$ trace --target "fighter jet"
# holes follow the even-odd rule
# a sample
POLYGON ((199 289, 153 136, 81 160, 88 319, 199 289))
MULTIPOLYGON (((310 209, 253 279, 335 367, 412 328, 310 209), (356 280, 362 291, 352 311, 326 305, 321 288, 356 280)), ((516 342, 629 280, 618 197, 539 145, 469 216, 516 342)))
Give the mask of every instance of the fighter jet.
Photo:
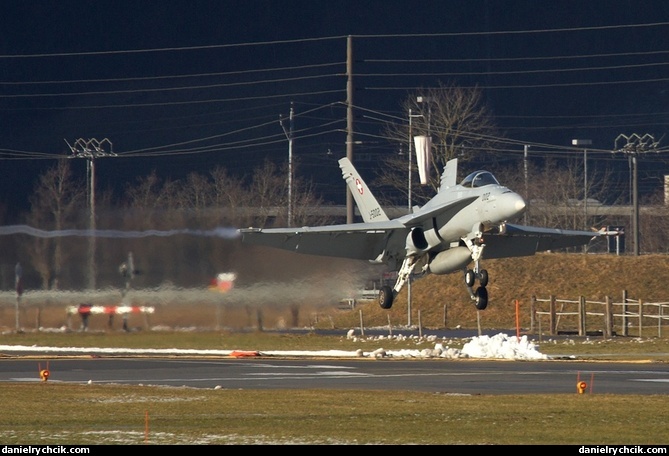
POLYGON ((385 285, 380 288, 378 297, 379 305, 385 309, 390 309, 394 299, 409 279, 432 274, 445 274, 462 271, 465 286, 477 310, 487 309, 489 273, 482 266, 482 260, 514 257, 531 256, 537 252, 586 245, 597 237, 616 235, 621 233, 602 230, 568 230, 527 226, 510 223, 522 216, 527 204, 520 195, 499 183, 492 173, 484 170, 474 171, 457 184, 457 159, 449 160, 444 168, 437 194, 421 207, 415 206, 410 213, 394 219, 389 218, 349 159, 341 158, 339 164, 344 178, 358 206, 363 222, 323 226, 308 226, 296 228, 247 228, 239 230, 243 244, 268 246, 306 254, 364 260, 385 265, 398 274, 394 286, 385 285))

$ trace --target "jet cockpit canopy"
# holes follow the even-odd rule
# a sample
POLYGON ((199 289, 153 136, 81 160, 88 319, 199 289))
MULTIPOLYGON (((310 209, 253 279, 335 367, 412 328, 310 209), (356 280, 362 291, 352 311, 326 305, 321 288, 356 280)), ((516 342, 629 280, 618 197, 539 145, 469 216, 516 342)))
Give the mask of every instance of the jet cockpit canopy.
POLYGON ((496 185, 500 185, 496 178, 488 171, 479 170, 473 172, 466 177, 461 181, 460 185, 467 188, 476 188, 492 184, 496 185))

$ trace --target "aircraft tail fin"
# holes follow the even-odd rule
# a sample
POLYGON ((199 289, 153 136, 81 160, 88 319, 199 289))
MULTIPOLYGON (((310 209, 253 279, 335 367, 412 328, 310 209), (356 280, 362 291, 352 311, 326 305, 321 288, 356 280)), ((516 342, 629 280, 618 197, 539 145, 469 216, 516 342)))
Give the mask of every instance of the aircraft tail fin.
POLYGON ((458 159, 456 158, 448 161, 445 166, 441 178, 439 191, 451 187, 455 186, 457 182, 457 165, 458 159))
POLYGON ((354 198, 364 222, 388 221, 389 219, 378 202, 349 159, 345 157, 339 160, 339 165, 342 171, 342 175, 346 182, 354 198))

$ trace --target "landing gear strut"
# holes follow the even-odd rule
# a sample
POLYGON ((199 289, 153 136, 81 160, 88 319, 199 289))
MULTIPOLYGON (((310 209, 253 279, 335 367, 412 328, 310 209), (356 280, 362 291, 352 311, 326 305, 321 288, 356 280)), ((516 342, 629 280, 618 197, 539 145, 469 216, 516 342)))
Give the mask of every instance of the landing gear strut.
POLYGON ((465 283, 477 310, 483 310, 487 308, 488 302, 488 295, 486 287, 488 283, 488 274, 486 270, 479 267, 479 261, 482 255, 485 244, 482 235, 482 227, 475 225, 472 231, 474 236, 462 239, 471 252, 475 267, 474 270, 466 269, 464 277, 465 283), (477 278, 479 281, 479 287, 474 291, 473 287, 477 278))
POLYGON ((393 303, 394 298, 398 294, 410 277, 414 269, 426 256, 413 255, 405 257, 398 273, 398 276, 394 287, 386 286, 381 287, 379 292, 378 301, 381 308, 386 309, 390 309, 393 303))

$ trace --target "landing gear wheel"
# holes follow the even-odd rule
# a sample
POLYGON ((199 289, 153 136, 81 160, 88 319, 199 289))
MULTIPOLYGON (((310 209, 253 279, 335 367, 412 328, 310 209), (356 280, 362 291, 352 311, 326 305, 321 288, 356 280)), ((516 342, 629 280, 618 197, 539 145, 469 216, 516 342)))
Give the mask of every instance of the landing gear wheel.
POLYGON ((481 285, 476 291, 475 296, 476 296, 475 307, 479 310, 486 310, 488 303, 488 296, 487 289, 481 285))
POLYGON ((480 269, 479 276, 480 286, 482 287, 486 287, 488 283, 488 274, 487 270, 483 269, 481 271, 480 269))
POLYGON ((390 286, 382 286, 379 291, 378 300, 379 304, 382 309, 389 309, 392 307, 393 299, 394 299, 393 290, 390 286))
POLYGON ((465 272, 465 282, 468 287, 473 287, 474 283, 475 283, 476 275, 473 270, 469 269, 465 272))

